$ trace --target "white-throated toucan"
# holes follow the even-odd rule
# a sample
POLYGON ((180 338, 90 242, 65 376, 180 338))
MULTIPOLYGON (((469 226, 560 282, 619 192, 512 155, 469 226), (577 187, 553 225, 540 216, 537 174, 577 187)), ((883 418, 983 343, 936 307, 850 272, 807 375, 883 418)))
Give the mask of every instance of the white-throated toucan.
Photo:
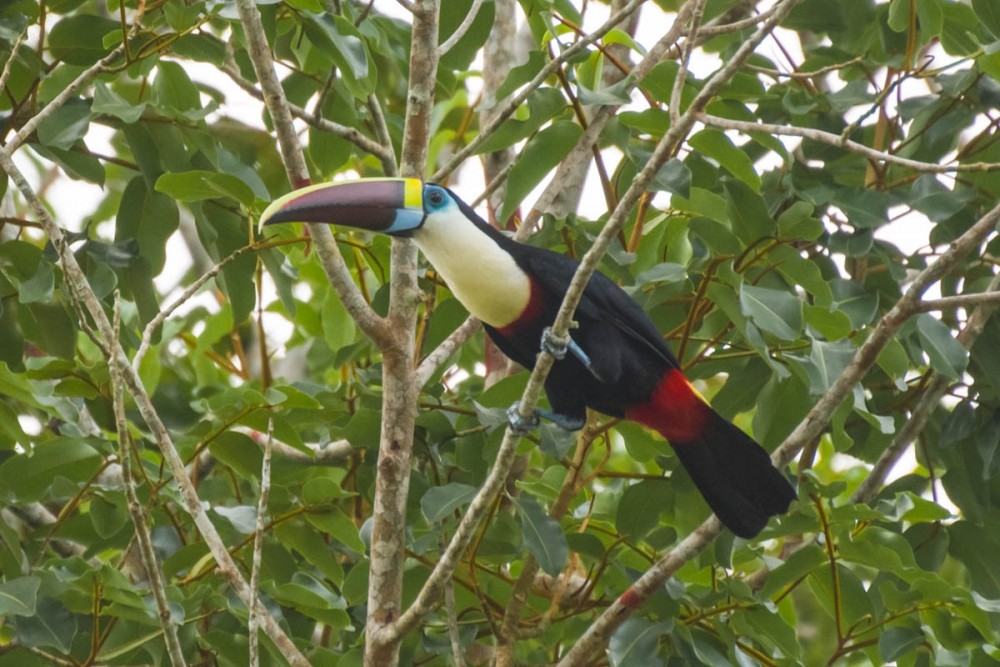
MULTIPOLYGON (((591 278, 574 315, 579 327, 572 329, 569 353, 555 363, 544 386, 552 409, 539 414, 572 431, 584 425, 587 407, 608 415, 632 420, 659 432, 666 438, 714 512, 725 526, 741 537, 754 537, 773 515, 784 513, 796 495, 790 483, 773 465, 765 450, 737 427, 716 413, 682 375, 677 361, 648 316, 619 286, 598 271, 591 278)), ((262 215, 260 225, 287 222, 327 223, 412 238, 461 303, 482 322, 489 336, 507 356, 529 369, 532 365, 579 263, 553 251, 516 242, 488 224, 447 188, 413 179, 388 178, 313 185, 278 198, 262 215)), ((512 426, 525 428, 512 411, 512 426)))

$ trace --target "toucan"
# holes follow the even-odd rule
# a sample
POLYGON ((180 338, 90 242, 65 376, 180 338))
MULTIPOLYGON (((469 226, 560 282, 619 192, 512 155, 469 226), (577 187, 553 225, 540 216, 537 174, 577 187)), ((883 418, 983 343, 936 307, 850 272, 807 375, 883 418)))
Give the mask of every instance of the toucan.
POLYGON ((375 178, 308 186, 276 199, 263 213, 259 224, 304 222, 333 224, 413 239, 459 301, 482 322, 485 330, 502 352, 522 366, 532 369, 542 344, 557 358, 544 385, 551 410, 538 410, 533 420, 523 420, 515 408, 508 412, 513 429, 523 431, 536 425, 541 416, 570 431, 584 426, 587 407, 609 416, 634 421, 663 434, 721 523, 742 538, 757 536, 771 516, 785 513, 796 494, 786 477, 773 465, 766 451, 744 432, 716 412, 683 375, 678 362, 658 330, 638 304, 607 276, 595 271, 573 316, 578 325, 570 331, 570 341, 562 346, 548 333, 579 262, 548 249, 519 243, 484 221, 449 188, 415 179, 375 178))

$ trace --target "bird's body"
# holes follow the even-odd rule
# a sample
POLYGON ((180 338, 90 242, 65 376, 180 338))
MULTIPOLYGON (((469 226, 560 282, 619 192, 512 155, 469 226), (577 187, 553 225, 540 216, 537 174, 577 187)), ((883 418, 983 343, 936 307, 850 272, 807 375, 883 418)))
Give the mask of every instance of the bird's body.
MULTIPOLYGON (((554 364, 544 386, 553 413, 563 424, 583 424, 587 407, 610 416, 632 420, 658 431, 672 444, 680 460, 720 520, 736 534, 749 538, 761 530, 770 516, 785 512, 796 493, 757 443, 713 410, 682 375, 678 362, 647 315, 619 286, 598 271, 589 281, 574 315, 578 326, 569 332, 577 350, 554 364)), ((553 251, 516 242, 482 220, 454 194, 439 186, 426 184, 422 195, 423 220, 366 225, 354 218, 342 220, 335 217, 337 201, 325 200, 319 209, 314 203, 297 209, 294 200, 275 202, 278 221, 304 220, 337 223, 411 236, 463 305, 483 322, 487 334, 508 357, 528 368, 533 367, 546 328, 552 324, 579 263, 553 251)), ((412 181, 407 181, 407 211, 413 211, 412 181)), ((382 191, 387 181, 375 181, 371 187, 382 191)))

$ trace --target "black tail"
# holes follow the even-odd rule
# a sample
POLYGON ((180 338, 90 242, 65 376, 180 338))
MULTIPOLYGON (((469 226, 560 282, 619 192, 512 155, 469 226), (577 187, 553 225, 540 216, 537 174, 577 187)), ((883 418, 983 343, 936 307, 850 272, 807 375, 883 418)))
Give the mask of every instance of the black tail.
POLYGON ((708 503, 724 525, 740 537, 751 538, 762 530, 771 516, 784 513, 796 495, 795 490, 781 472, 774 467, 767 452, 756 442, 737 427, 713 411, 707 423, 696 440, 683 443, 672 443, 681 462, 708 503))

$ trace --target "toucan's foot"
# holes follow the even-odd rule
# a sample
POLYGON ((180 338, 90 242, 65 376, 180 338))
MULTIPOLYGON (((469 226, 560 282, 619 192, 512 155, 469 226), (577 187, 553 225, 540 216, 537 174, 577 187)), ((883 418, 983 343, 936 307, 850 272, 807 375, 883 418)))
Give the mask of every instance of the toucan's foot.
POLYGON ((510 429, 515 435, 524 436, 539 427, 540 421, 537 410, 529 417, 524 417, 519 410, 519 401, 515 401, 507 410, 507 415, 510 429))
POLYGON ((555 359, 560 360, 565 358, 567 351, 579 360, 596 379, 603 381, 603 378, 598 374, 594 368, 591 360, 584 350, 567 334, 565 341, 558 339, 554 336, 550 327, 546 327, 543 331, 541 345, 541 349, 552 355, 555 359))
POLYGON ((561 360, 565 358, 568 349, 575 344, 567 334, 566 339, 557 339, 554 335, 551 327, 545 327, 543 331, 541 342, 541 350, 550 353, 556 360, 561 360))
POLYGON ((586 417, 575 417, 559 414, 549 410, 543 409, 536 409, 536 415, 551 422, 563 430, 572 432, 582 429, 586 423, 586 417))
POLYGON ((575 417, 564 415, 545 409, 535 409, 531 417, 526 418, 519 412, 519 401, 515 401, 507 411, 507 415, 510 428, 516 435, 523 436, 540 427, 540 419, 546 419, 562 429, 568 431, 576 431, 582 429, 586 422, 585 417, 575 417))

